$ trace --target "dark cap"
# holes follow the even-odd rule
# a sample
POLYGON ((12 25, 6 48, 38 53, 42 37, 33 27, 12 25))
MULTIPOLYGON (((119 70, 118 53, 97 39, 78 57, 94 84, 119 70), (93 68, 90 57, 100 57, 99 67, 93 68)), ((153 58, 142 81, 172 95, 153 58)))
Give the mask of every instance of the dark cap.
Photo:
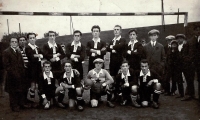
POLYGON ((176 37, 176 39, 181 38, 186 39, 186 36, 183 34, 177 34, 176 37))
POLYGON ((159 30, 153 29, 149 31, 148 34, 149 35, 155 34, 159 35, 160 34, 159 30))
POLYGON ((100 58, 98 58, 94 60, 93 63, 95 64, 97 62, 104 63, 104 60, 100 58))
POLYGON ((168 36, 164 39, 169 40, 174 40, 175 38, 175 36, 171 35, 168 36))

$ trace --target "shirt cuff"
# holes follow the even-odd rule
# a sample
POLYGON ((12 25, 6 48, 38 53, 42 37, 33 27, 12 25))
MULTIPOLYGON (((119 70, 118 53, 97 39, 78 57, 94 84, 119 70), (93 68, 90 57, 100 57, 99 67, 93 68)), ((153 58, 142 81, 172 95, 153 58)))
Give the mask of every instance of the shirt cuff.
POLYGON ((61 59, 58 57, 56 57, 56 61, 59 61, 61 59))
POLYGON ((116 53, 116 51, 114 50, 112 50, 112 53, 116 53))
POLYGON ((47 95, 43 94, 41 95, 43 99, 47 97, 45 96, 47 95))
POLYGON ((97 54, 100 55, 101 55, 101 51, 99 50, 97 50, 97 54))
POLYGON ((78 58, 74 58, 74 61, 77 62, 78 62, 78 58))

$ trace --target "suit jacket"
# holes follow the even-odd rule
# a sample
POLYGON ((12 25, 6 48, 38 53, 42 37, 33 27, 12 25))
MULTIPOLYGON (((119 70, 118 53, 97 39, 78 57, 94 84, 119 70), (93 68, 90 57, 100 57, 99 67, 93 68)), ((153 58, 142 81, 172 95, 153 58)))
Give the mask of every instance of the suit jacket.
POLYGON ((3 56, 3 63, 4 67, 7 72, 7 78, 5 88, 7 92, 11 92, 22 91, 24 87, 24 74, 25 76, 24 69, 24 64, 23 59, 21 54, 17 49, 16 52, 10 47, 5 50, 4 49, 3 56))
MULTIPOLYGON (((116 80, 115 84, 116 92, 119 93, 122 91, 120 90, 123 84, 124 85, 125 84, 125 80, 121 78, 121 74, 123 73, 118 73, 120 74, 116 75, 116 80)), ((130 87, 134 85, 137 85, 137 82, 135 78, 135 74, 133 70, 134 69, 129 69, 130 75, 129 77, 128 75, 128 82, 130 87)))
POLYGON ((94 66, 93 61, 97 58, 105 59, 104 58, 105 53, 106 55, 106 50, 102 51, 101 50, 101 55, 96 55, 95 57, 91 56, 92 54, 93 53, 89 51, 92 49, 99 50, 103 49, 101 48, 106 48, 106 43, 101 40, 100 41, 99 43, 98 41, 97 48, 97 49, 94 48, 94 41, 92 40, 87 43, 86 52, 88 57, 89 55, 89 66, 88 71, 94 68, 94 66))
POLYGON ((164 67, 165 57, 165 53, 163 45, 157 42, 156 43, 156 44, 153 48, 150 41, 149 43, 147 43, 145 47, 143 48, 145 48, 145 52, 147 60, 149 61, 150 65, 162 65, 160 66, 164 67))
MULTIPOLYGON (((58 57, 61 59, 58 61, 52 62, 52 66, 51 64, 52 68, 52 71, 58 71, 62 70, 61 67, 61 62, 60 61, 63 57, 64 59, 64 52, 62 48, 59 44, 57 44, 56 51, 56 53, 60 53, 62 55, 58 57)), ((48 44, 49 43, 47 43, 43 45, 43 52, 44 58, 46 58, 49 62, 52 57, 53 59, 53 48, 50 48, 48 44)))
POLYGON ((130 50, 131 50, 131 46, 130 44, 128 47, 128 44, 126 44, 124 54, 124 56, 129 63, 130 67, 135 70, 141 69, 140 68, 140 62, 142 58, 145 58, 144 55, 145 57, 144 53, 144 49, 141 43, 139 42, 138 42, 134 44, 134 48, 133 51, 131 51, 131 54, 128 54, 127 51, 130 50), (137 50, 137 52, 133 52, 136 50, 137 50))
POLYGON ((189 41, 189 51, 190 55, 189 53, 190 61, 195 63, 196 65, 200 65, 199 63, 200 59, 200 42, 198 42, 198 40, 197 36, 194 36, 190 39, 189 39, 188 43, 189 41))

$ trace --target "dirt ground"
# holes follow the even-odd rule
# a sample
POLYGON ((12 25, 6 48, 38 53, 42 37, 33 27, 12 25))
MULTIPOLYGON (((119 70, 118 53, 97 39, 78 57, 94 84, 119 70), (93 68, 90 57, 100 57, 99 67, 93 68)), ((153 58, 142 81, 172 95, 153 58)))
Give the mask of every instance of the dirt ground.
MULTIPOLYGON (((152 107, 144 108, 137 108, 130 106, 121 106, 117 104, 115 108, 110 108, 106 106, 106 102, 102 103, 99 108, 90 108, 88 104, 89 99, 88 94, 89 96, 89 91, 85 91, 83 96, 86 101, 85 109, 82 113, 76 110, 69 110, 69 108, 63 109, 56 107, 58 106, 54 106, 49 110, 45 110, 41 108, 37 109, 24 109, 19 112, 12 112, 9 106, 9 97, 7 93, 4 98, 0 98, 0 120, 14 120, 12 119, 19 120, 65 120, 63 119, 72 120, 126 120, 134 120, 132 119, 139 120, 200 120, 200 105, 197 100, 185 101, 180 101, 180 98, 176 98, 176 96, 167 96, 161 95, 159 100, 160 104, 160 108, 158 109, 153 109, 152 107)), ((197 94, 197 82, 195 79, 195 84, 196 96, 197 94)), ((103 97, 103 100, 105 100, 105 97, 103 97)))

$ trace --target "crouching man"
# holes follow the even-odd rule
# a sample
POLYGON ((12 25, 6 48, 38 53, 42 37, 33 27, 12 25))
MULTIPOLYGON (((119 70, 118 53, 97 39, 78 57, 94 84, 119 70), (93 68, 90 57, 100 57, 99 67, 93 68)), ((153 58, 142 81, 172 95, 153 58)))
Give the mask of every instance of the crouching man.
POLYGON ((126 105, 126 104, 130 97, 131 98, 132 104, 133 106, 138 107, 142 107, 137 103, 136 99, 137 101, 137 88, 138 90, 137 81, 136 82, 135 77, 133 69, 129 68, 129 64, 128 61, 123 61, 121 65, 121 70, 119 71, 121 71, 116 77, 116 81, 115 86, 117 94, 122 98, 120 102, 121 105, 126 105))
MULTIPOLYGON (((136 80, 138 80, 138 83, 139 87, 138 92, 140 97, 141 105, 144 107, 146 107, 152 103, 152 107, 156 109, 160 108, 159 107, 158 102, 159 96, 161 92, 161 84, 159 82, 159 78, 160 78, 158 74, 152 70, 149 69, 149 64, 147 60, 146 59, 142 60, 141 61, 140 66, 141 64, 141 69, 140 71, 136 71, 135 74, 136 80), (151 101, 151 94, 153 94, 153 101, 151 101)), ((135 91, 137 91, 137 88, 135 88, 135 91)))
MULTIPOLYGON (((39 83, 38 88, 39 86, 39 92, 41 96, 41 99, 40 100, 42 104, 44 107, 44 109, 50 109, 53 100, 55 100, 55 92, 57 87, 56 86, 56 81, 55 83, 56 79, 55 80, 54 76, 53 72, 51 72, 51 62, 47 61, 46 60, 43 64, 43 71, 44 71, 42 75, 39 78, 39 83)), ((59 97, 60 99, 60 94, 59 97)))
POLYGON ((110 90, 111 85, 114 81, 110 74, 104 69, 102 69, 104 61, 103 59, 98 58, 93 61, 94 65, 95 63, 95 68, 89 71, 89 72, 85 81, 85 86, 87 86, 91 87, 90 92, 91 107, 93 107, 93 108, 98 106, 99 100, 100 100, 102 95, 106 95, 107 93, 107 106, 112 108, 116 106, 115 105, 111 103, 112 94, 110 90))
POLYGON ((81 79, 80 78, 78 73, 77 75, 77 72, 72 69, 72 63, 69 61, 68 61, 64 63, 64 68, 65 72, 62 75, 60 81, 60 87, 58 87, 58 89, 62 88, 60 92, 62 97, 59 97, 58 95, 58 102, 61 103, 64 97, 65 93, 66 92, 68 91, 69 104, 69 108, 74 108, 77 104, 77 109, 80 111, 83 111, 84 109, 83 105, 84 105, 85 102, 84 101, 82 97, 83 92, 83 88, 81 83, 81 79), (78 103, 76 104, 74 103, 78 103))

